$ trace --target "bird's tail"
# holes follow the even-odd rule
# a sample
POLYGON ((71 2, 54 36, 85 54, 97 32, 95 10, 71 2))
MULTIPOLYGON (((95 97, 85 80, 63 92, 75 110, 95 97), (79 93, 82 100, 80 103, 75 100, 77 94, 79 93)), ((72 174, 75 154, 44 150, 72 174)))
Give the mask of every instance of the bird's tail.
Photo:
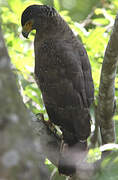
POLYGON ((59 161, 58 168, 60 174, 71 175, 75 173, 77 168, 78 168, 78 164, 84 164, 81 162, 85 161, 87 154, 88 150, 87 145, 87 139, 90 134, 90 122, 91 118, 89 112, 90 111, 86 108, 87 109, 81 109, 81 111, 78 111, 77 117, 75 120, 73 117, 72 125, 74 130, 71 132, 63 128, 62 130, 63 134, 63 141, 64 139, 63 147, 61 148, 59 161))
POLYGON ((60 174, 66 174, 64 175, 68 176, 72 175, 76 173, 76 169, 79 163, 80 165, 85 159, 88 151, 87 146, 87 141, 79 141, 79 142, 72 146, 68 146, 68 144, 63 144, 63 149, 61 150, 59 159, 58 168, 60 174))

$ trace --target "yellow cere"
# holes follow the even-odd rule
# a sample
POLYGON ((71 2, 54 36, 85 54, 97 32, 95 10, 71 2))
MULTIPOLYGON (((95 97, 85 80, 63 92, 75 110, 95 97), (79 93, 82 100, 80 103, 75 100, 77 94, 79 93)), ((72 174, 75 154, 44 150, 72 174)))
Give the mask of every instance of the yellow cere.
POLYGON ((28 21, 23 27, 23 31, 28 32, 30 32, 32 28, 32 21, 28 21))

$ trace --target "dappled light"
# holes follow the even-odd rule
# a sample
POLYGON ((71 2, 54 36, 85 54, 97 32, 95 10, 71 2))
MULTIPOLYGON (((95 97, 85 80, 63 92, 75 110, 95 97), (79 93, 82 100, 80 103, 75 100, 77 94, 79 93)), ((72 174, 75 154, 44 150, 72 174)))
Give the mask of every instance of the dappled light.
MULTIPOLYGON (((86 163, 81 162, 81 157, 85 156, 85 153, 77 155, 79 153, 74 151, 77 149, 72 149, 64 156, 70 156, 71 162, 72 163, 76 162, 77 167, 85 169, 89 168, 93 170, 93 166, 100 162, 101 166, 97 171, 93 179, 98 180, 112 180, 110 179, 118 180, 118 112, 118 71, 116 72, 115 85, 115 101, 116 110, 113 118, 115 122, 116 142, 109 142, 109 144, 102 144, 100 129, 98 131, 98 138, 94 145, 92 139, 94 135, 96 127, 96 118, 95 114, 98 103, 98 98, 101 72, 104 55, 112 30, 117 12, 118 8, 118 0, 87 0, 83 1, 75 0, 50 0, 50 2, 47 0, 5 0, 4 2, 0 0, 0 19, 2 31, 6 45, 11 61, 11 68, 16 77, 17 85, 25 105, 29 110, 35 114, 43 114, 45 120, 48 121, 49 119, 48 115, 46 111, 41 92, 36 84, 34 73, 34 40, 35 30, 32 31, 27 40, 22 36, 21 15, 25 8, 30 5, 35 4, 45 4, 53 6, 65 20, 68 24, 74 33, 78 38, 83 43, 89 57, 90 62, 92 69, 92 75, 94 83, 95 93, 94 102, 90 108, 91 120, 91 127, 92 131, 91 136, 88 140, 89 147, 88 152, 86 159, 86 163), (109 153, 104 155, 103 151, 108 151, 109 153), (86 165, 90 163, 90 166, 86 165)), ((51 175, 51 180, 66 180, 67 177, 60 175, 56 166, 50 161, 46 158, 45 164, 49 171, 51 175)), ((10 166, 11 162, 13 165, 19 161, 19 157, 17 153, 12 150, 3 156, 3 162, 6 166, 10 166), (6 159, 10 160, 8 163, 6 159)), ((61 130, 56 126, 57 133, 60 135, 61 130)), ((17 121, 17 117, 14 116, 12 119, 14 122, 17 121)), ((1 177, 1 171, 0 174, 0 180, 2 180, 1 177)), ((0 48, 2 45, 0 41, 0 48)), ((2 69, 2 62, 1 64, 0 64, 2 69)))

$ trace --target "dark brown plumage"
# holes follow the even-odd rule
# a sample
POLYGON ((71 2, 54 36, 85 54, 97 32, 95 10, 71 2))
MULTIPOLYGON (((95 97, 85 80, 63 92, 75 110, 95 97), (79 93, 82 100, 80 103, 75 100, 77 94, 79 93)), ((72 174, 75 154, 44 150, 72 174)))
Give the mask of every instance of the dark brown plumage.
MULTIPOLYGON (((55 9, 45 5, 32 5, 25 9, 22 15, 21 21, 23 28, 23 35, 27 38, 29 33, 32 29, 36 29, 35 42, 34 40, 35 60, 35 73, 36 81, 42 93, 45 106, 50 119, 52 122, 60 127, 63 133, 63 138, 65 143, 67 143, 70 148, 77 145, 79 151, 81 149, 86 150, 87 146, 86 140, 90 134, 90 120, 89 107, 93 101, 94 95, 94 89, 89 60, 86 51, 83 46, 81 42, 77 39, 68 25, 56 11, 55 9)), ((69 162, 65 162, 64 156, 60 157, 59 170, 62 173, 69 175, 75 172, 75 166, 69 162)))

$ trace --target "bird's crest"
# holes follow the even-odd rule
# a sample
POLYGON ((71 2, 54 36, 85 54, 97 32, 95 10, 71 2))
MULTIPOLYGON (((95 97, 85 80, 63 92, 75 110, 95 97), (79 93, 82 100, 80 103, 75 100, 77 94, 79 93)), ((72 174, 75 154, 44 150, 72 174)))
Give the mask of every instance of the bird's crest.
POLYGON ((32 5, 28 7, 27 7, 22 14, 21 23, 23 27, 26 22, 34 17, 39 17, 37 16, 44 17, 49 17, 56 16, 58 14, 54 8, 47 5, 32 5))
POLYGON ((54 8, 47 5, 43 5, 41 6, 40 7, 40 8, 42 16, 53 16, 57 15, 56 10, 54 8))

